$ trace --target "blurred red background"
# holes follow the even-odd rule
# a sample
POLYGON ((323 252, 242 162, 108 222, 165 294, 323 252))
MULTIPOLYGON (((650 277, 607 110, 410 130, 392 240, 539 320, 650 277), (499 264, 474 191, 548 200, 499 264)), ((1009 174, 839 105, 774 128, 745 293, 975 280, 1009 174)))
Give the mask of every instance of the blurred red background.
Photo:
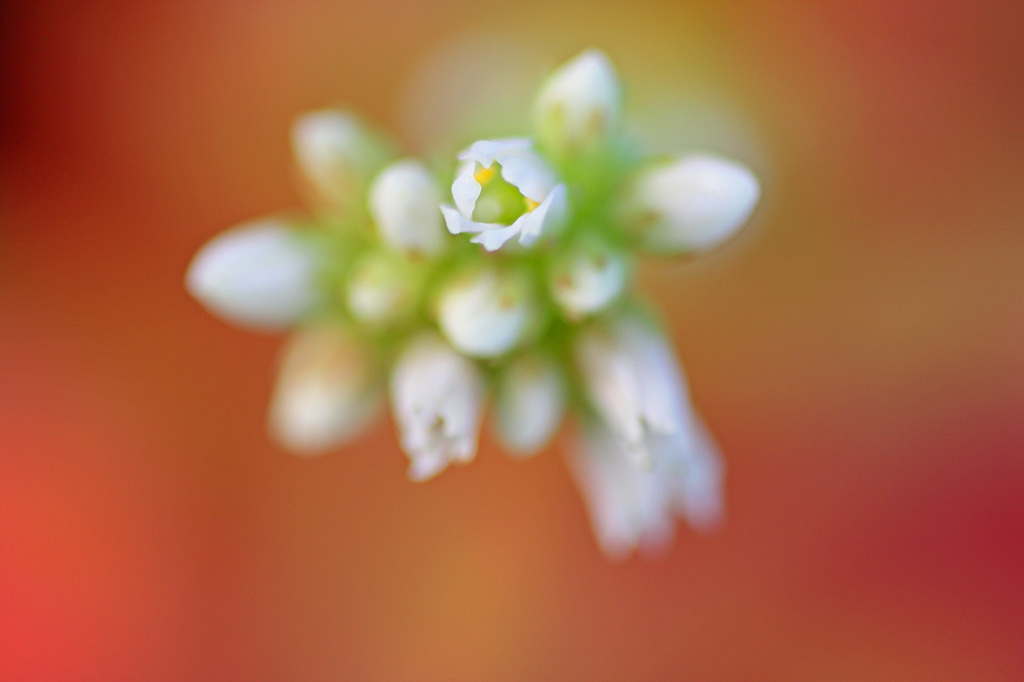
POLYGON ((7 3, 2 10, 0 212, 0 678, 7 680, 522 680, 866 680, 1024 680, 1024 280, 1024 6, 1017 2, 684 3, 388 2, 7 3), (383 423, 353 445, 315 460, 292 459, 268 440, 263 421, 279 339, 234 330, 209 315, 183 292, 183 270, 200 243, 240 220, 299 204, 289 176, 287 129, 296 113, 340 100, 413 139, 403 96, 421 63, 451 41, 507 28, 557 62, 592 44, 605 48, 639 90, 712 93, 736 113, 753 145, 709 132, 764 178, 764 200, 748 233, 702 262, 649 269, 643 281, 668 313, 693 392, 729 459, 729 523, 712 539, 682 532, 667 557, 614 564, 601 558, 557 448, 527 463, 512 462, 486 440, 476 462, 423 485, 410 484, 390 424, 383 423))

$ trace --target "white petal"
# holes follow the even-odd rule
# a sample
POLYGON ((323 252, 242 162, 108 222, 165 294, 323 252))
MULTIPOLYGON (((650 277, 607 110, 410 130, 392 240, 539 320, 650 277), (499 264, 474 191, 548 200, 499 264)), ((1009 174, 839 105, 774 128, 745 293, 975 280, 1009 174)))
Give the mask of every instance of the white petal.
POLYGON ((527 150, 517 150, 512 152, 502 153, 497 156, 497 161, 501 166, 501 174, 503 179, 518 189, 526 197, 538 202, 543 201, 548 194, 557 183, 555 175, 541 158, 531 151, 527 150))
POLYGON ((528 138, 507 138, 496 140, 481 140, 473 143, 470 147, 459 154, 459 160, 470 160, 478 163, 485 168, 489 167, 496 161, 499 156, 532 149, 532 141, 528 138))
POLYGON ((475 178, 476 163, 470 159, 461 164, 457 175, 452 187, 453 198, 459 211, 465 219, 471 220, 478 199, 482 191, 481 185, 475 178))
POLYGON ((525 356, 511 364, 502 374, 495 405, 495 420, 496 434, 506 448, 514 454, 524 456, 534 454, 543 448, 554 436, 562 420, 566 399, 565 379, 558 365, 548 358, 533 356, 525 356))
POLYGON ((461 213, 451 206, 441 205, 440 208, 446 223, 446 227, 451 234, 472 233, 478 233, 492 230, 499 226, 488 223, 475 222, 464 217, 461 213))
POLYGON ((301 330, 292 337, 284 350, 283 359, 270 407, 270 424, 272 432, 285 447, 300 453, 315 453, 350 439, 359 433, 376 413, 380 405, 381 393, 376 385, 373 361, 368 352, 345 330, 334 324, 301 330))
POLYGON ((539 239, 543 233, 556 231, 563 226, 567 211, 566 186, 559 183, 536 209, 523 215, 516 221, 520 234, 519 243, 528 248, 539 239))
POLYGON ((498 250, 508 241, 520 232, 520 225, 514 224, 506 227, 504 226, 493 225, 484 230, 477 236, 471 239, 470 242, 482 245, 486 251, 491 252, 498 250))
POLYGON ((653 219, 644 235, 644 245, 650 249, 669 252, 710 250, 732 236, 751 214, 759 198, 760 190, 757 180, 750 170, 738 163, 710 155, 695 155, 682 158, 671 164, 647 171, 637 182, 632 203, 638 213, 653 219))
POLYGON ((204 245, 193 259, 186 276, 186 285, 191 294, 217 315, 241 325, 259 328, 278 329, 290 326, 310 312, 322 300, 315 281, 319 259, 314 247, 300 240, 289 228, 274 222, 264 222, 237 227, 220 235, 204 245))
POLYGON ((369 199, 371 213, 386 242, 399 249, 411 252, 432 255, 440 253, 447 244, 439 208, 441 193, 429 171, 423 164, 415 160, 403 160, 386 167, 377 177, 370 188, 369 199))

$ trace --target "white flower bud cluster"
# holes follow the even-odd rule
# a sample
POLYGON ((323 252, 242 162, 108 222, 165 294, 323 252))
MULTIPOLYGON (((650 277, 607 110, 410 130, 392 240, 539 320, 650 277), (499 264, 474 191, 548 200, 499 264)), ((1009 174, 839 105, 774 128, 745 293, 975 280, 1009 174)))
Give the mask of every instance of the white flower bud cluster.
POLYGON ((609 59, 590 49, 552 74, 537 93, 529 137, 473 141, 446 169, 409 158, 395 160, 392 144, 347 112, 327 110, 300 116, 291 132, 297 168, 314 210, 308 218, 273 218, 240 226, 210 241, 195 257, 185 278, 188 291, 212 312, 243 327, 295 330, 285 349, 270 409, 270 431, 283 446, 300 453, 317 453, 355 438, 376 417, 387 393, 412 480, 422 481, 474 458, 488 406, 493 434, 509 453, 520 459, 541 452, 552 442, 567 414, 581 426, 568 455, 602 549, 611 557, 662 545, 672 536, 676 516, 700 530, 712 528, 721 518, 724 464, 689 399, 685 377, 668 342, 647 317, 631 285, 638 255, 702 253, 727 240, 752 213, 760 193, 756 178, 741 164, 703 153, 669 160, 640 158, 623 133, 622 87, 609 59))

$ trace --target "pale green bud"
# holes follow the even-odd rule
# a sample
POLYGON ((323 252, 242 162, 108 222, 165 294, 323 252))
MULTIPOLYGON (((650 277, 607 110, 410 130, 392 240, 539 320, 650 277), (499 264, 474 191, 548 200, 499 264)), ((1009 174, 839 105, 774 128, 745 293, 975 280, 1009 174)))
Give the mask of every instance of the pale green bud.
POLYGON ((622 95, 620 81, 608 57, 598 50, 592 49, 584 52, 554 72, 542 86, 534 105, 534 128, 543 148, 559 155, 590 149, 604 144, 619 131, 622 112, 622 95))
POLYGON ((352 317, 360 322, 373 326, 385 326, 406 319, 415 307, 422 275, 419 267, 395 253, 381 250, 372 250, 361 256, 352 267, 345 295, 345 300, 352 317))
POLYGON ((326 109, 305 114, 294 121, 291 138, 294 158, 303 177, 318 200, 334 208, 351 209, 362 205, 365 190, 370 179, 391 157, 389 146, 380 136, 370 130, 354 115, 338 110, 326 109))

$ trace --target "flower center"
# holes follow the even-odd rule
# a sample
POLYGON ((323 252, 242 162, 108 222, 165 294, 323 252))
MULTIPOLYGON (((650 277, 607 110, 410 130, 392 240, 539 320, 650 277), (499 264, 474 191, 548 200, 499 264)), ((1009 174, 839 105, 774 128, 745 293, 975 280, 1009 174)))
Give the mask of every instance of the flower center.
POLYGON ((506 181, 500 174, 501 165, 496 162, 487 167, 479 166, 472 177, 481 185, 481 192, 473 212, 473 219, 480 222, 510 224, 522 215, 536 209, 540 203, 523 195, 518 188, 506 181))

